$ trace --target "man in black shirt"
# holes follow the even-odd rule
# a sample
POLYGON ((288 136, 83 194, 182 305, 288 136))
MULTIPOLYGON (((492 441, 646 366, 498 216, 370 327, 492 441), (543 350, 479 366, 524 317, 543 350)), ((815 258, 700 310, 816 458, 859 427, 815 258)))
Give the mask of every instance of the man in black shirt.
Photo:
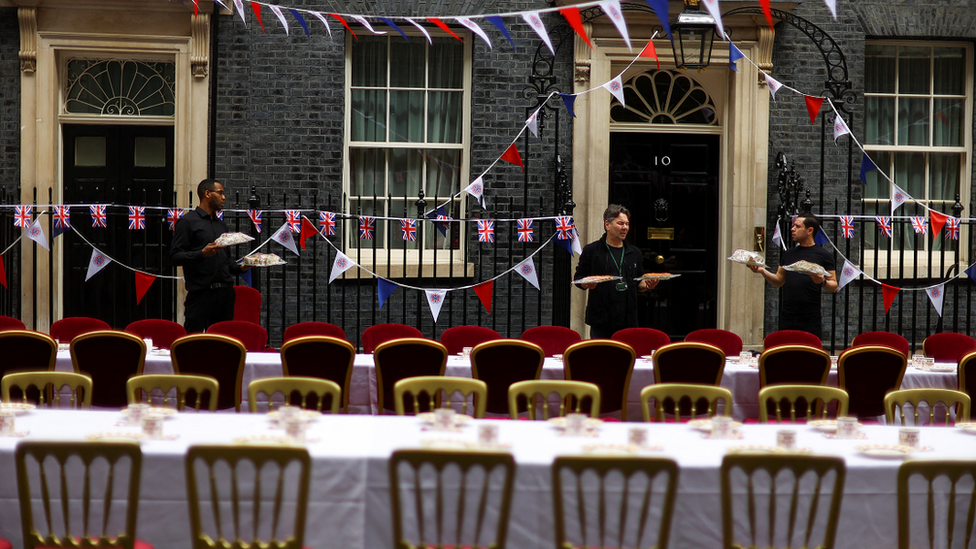
POLYGON ((801 215, 794 220, 791 230, 792 239, 797 245, 781 254, 780 266, 775 274, 759 266, 749 266, 752 271, 761 274, 772 286, 784 289, 781 307, 782 311, 780 329, 802 330, 822 338, 821 289, 831 292, 836 292, 838 288, 833 255, 822 247, 815 244, 815 236, 820 226, 819 220, 812 215, 801 215), (788 271, 784 270, 783 265, 790 265, 802 260, 807 261, 821 266, 828 272, 828 276, 788 271))
POLYGON ((200 202, 197 208, 185 214, 175 225, 171 248, 171 261, 174 266, 182 266, 187 292, 185 304, 185 326, 187 333, 202 333, 211 325, 221 321, 233 319, 235 299, 234 276, 246 271, 249 267, 236 265, 225 248, 218 248, 215 244, 216 238, 227 231, 227 225, 215 215, 223 208, 225 197, 223 185, 214 179, 204 179, 198 186, 197 192, 200 202))

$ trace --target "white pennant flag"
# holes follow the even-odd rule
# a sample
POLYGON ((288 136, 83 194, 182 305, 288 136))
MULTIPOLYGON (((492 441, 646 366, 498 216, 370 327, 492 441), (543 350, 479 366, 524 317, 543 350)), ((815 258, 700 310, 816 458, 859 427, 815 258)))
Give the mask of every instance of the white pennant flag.
POLYGON ((113 261, 96 249, 93 248, 93 250, 88 269, 85 281, 87 282, 90 278, 96 274, 111 262, 113 261))
POLYGON ((833 137, 836 145, 838 139, 842 136, 851 133, 846 123, 841 116, 837 115, 834 122, 833 131, 833 137))
POLYGON ((35 242, 46 250, 50 250, 47 238, 40 223, 41 218, 39 215, 29 227, 26 233, 27 237, 35 242))
POLYGON ((628 49, 632 51, 629 35, 626 22, 622 14, 619 1, 615 0, 611 0, 598 3, 601 10, 611 19, 627 45, 628 49))
POLYGON ((940 317, 941 317, 943 313, 944 285, 944 283, 939 285, 925 290, 934 307, 937 311, 940 317))
POLYGON ((522 14, 522 17, 527 24, 533 29, 546 45, 552 54, 556 55, 547 31, 540 17, 538 12, 528 12, 522 14))
POLYGON ((231 11, 229 7, 221 0, 214 0, 217 4, 221 6, 224 10, 231 11))
POLYGON ((838 277, 838 287, 837 291, 839 292, 842 288, 862 274, 862 272, 848 260, 846 258, 840 274, 838 277))
POLYGON ((272 237, 277 243, 287 248, 297 255, 300 255, 292 232, 287 222, 285 222, 272 237))
POLYGON ((425 290, 425 292, 432 315, 436 324, 439 314, 439 313, 446 298, 447 292, 444 290, 425 290))
POLYGON ((725 34, 721 16, 721 11, 719 5, 719 0, 701 0, 700 4, 704 4, 709 13, 714 18, 717 32, 720 37, 725 41, 725 34))
POLYGON ((836 0, 825 0, 825 3, 830 11, 835 21, 837 20, 836 0))
POLYGON ((477 178, 464 189, 464 191, 477 198, 482 208, 486 208, 484 197, 483 195, 484 191, 482 177, 480 176, 477 178))
POLYGON ((277 17, 283 26, 287 36, 289 34, 289 26, 280 8, 276 5, 268 4, 268 6, 277 17))
POLYGON ((335 280, 340 275, 357 264, 354 261, 341 252, 337 252, 335 260, 330 274, 329 283, 335 280))
POLYGON ((243 2, 242 0, 234 0, 234 4, 239 15, 246 27, 247 23, 245 16, 243 2))
POLYGON ((779 220, 777 220, 772 238, 772 242, 776 245, 780 246, 783 250, 787 249, 786 243, 783 241, 781 229, 779 220))
POLYGON ((515 266, 515 271, 533 285, 536 289, 541 291, 534 263, 531 256, 530 256, 515 266))
POLYGON ((538 114, 542 107, 538 107, 529 117, 526 121, 525 124, 530 130, 534 137, 538 138, 538 114))
POLYGON ((613 79, 602 86, 606 89, 620 102, 621 106, 625 106, 625 102, 621 77, 622 76, 618 75, 613 79))
POLYGON ((578 231, 574 224, 572 231, 572 249, 576 255, 581 255, 582 251, 582 245, 581 247, 578 231))
POLYGON ((775 95, 778 90, 784 85, 769 75, 764 73, 766 84, 770 92, 772 98, 775 102, 775 95))
POLYGON ((432 43, 432 39, 428 31, 421 25, 412 19, 408 19, 406 20, 420 30, 427 39, 430 45, 432 43))
POLYGON ((465 17, 459 17, 455 20, 479 36, 486 44, 491 51, 492 48, 492 44, 488 36, 482 28, 470 19, 465 17))
POLYGON ((331 39, 332 35, 330 25, 325 17, 322 13, 313 11, 314 12, 310 12, 319 19, 325 27, 331 39))
POLYGON ((352 15, 353 18, 372 33, 378 35, 382 35, 387 34, 386 31, 379 31, 375 30, 367 20, 363 17, 355 15, 352 15))
POLYGON ((896 185, 893 185, 894 191, 892 195, 891 206, 891 215, 894 216, 895 211, 903 204, 908 200, 913 199, 910 195, 902 189, 896 185))

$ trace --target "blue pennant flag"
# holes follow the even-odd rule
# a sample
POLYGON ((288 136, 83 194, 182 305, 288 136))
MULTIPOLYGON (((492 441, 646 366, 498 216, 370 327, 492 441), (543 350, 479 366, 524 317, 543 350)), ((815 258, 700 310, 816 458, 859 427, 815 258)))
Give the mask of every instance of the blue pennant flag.
POLYGON ((249 269, 239 275, 241 279, 245 284, 245 285, 249 287, 253 287, 252 278, 252 270, 249 269))
MULTIPOLYGON (((443 206, 439 206, 436 210, 431 212, 427 214, 427 218, 432 219, 436 219, 440 216, 446 216, 445 210, 443 206)), ((442 236, 446 236, 448 227, 446 223, 438 222, 434 224, 437 229, 441 232, 442 236)))
POLYGON ((307 37, 310 37, 310 32, 306 22, 299 12, 294 9, 288 8, 290 12, 299 23, 306 33, 307 37))
POLYGON ((559 93, 570 115, 575 118, 576 116, 573 108, 577 95, 573 94, 567 94, 559 93))
POLYGON ((866 177, 868 173, 877 169, 877 167, 874 163, 865 151, 862 158, 860 177, 861 181, 866 184, 866 177))
POLYGON ((663 29, 670 41, 674 41, 672 35, 669 22, 669 11, 668 0, 645 0, 651 8, 652 7, 661 23, 663 29))
POLYGON ((555 238, 555 242, 565 250, 572 256, 574 255, 572 246, 573 240, 568 238, 566 239, 561 239, 555 238))
POLYGON ((816 245, 821 245, 825 244, 829 242, 828 238, 821 227, 819 227, 814 237, 816 245))
POLYGON ((729 63, 731 68, 737 72, 738 70, 735 62, 740 59, 745 57, 735 44, 730 41, 729 44, 730 48, 729 55, 729 63))
POLYGON ((490 22, 503 34, 510 44, 514 50, 518 51, 517 50, 516 46, 507 29, 501 17, 499 16, 489 16, 485 18, 490 22))
POLYGON ((975 283, 976 281, 976 263, 975 263, 965 270, 965 272, 975 283))
POLYGON ((379 301, 379 307, 381 310, 385 302, 399 286, 395 283, 383 278, 378 278, 377 292, 379 301))
POLYGON ((392 19, 381 17, 377 17, 382 21, 389 26, 395 30, 403 37, 405 41, 409 42, 409 39, 402 29, 395 24, 392 19))

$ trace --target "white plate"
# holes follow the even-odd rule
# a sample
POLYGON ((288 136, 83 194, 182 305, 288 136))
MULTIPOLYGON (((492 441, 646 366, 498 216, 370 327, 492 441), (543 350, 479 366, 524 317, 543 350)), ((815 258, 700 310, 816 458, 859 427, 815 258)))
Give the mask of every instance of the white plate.
POLYGON ((87 435, 87 440, 118 441, 140 441, 146 438, 142 433, 134 432, 100 432, 87 435))
POLYGON ((809 274, 817 274, 825 277, 829 276, 829 272, 821 266, 810 262, 804 262, 799 261, 790 265, 783 266, 782 268, 787 271, 809 274), (809 265, 804 264, 809 263, 809 265))
POLYGON ((940 372, 956 372, 957 368, 956 366, 946 365, 941 366, 937 365, 935 366, 929 367, 927 371, 940 372))
POLYGON ((900 459, 912 454, 915 450, 909 447, 897 445, 891 445, 876 444, 872 445, 860 445, 855 447, 855 450, 867 456, 885 459, 900 459))
POLYGON ((635 281, 652 280, 664 281, 682 276, 680 274, 662 273, 647 273, 639 277, 634 279, 635 281))
POLYGON ((607 444, 591 444, 582 446, 583 453, 605 455, 633 455, 637 453, 639 449, 637 446, 629 445, 607 444))
POLYGON ((602 275, 591 275, 593 276, 584 277, 580 279, 572 281, 571 284, 582 284, 597 283, 610 282, 615 281, 622 280, 622 277, 618 276, 602 275))
MULTIPOLYGON (((146 413, 153 414, 159 414, 165 416, 171 416, 176 414, 178 410, 171 408, 153 407, 146 410, 146 413)), ((129 411, 127 408, 120 411, 124 415, 129 415, 129 411)))
POLYGON ((155 349, 151 351, 150 350, 150 354, 156 356, 170 356, 170 350, 168 349, 155 349))
MULTIPOLYGON (((564 417, 554 417, 547 420, 552 426, 558 429, 566 429, 567 419, 564 417)), ((603 423, 603 421, 597 418, 586 418, 585 423, 585 428, 589 430, 593 429, 597 429, 601 427, 603 423)))
POLYGON ((964 422, 960 423, 955 423, 955 427, 960 429, 968 433, 976 434, 976 423, 968 422, 964 422))
POLYGON ((759 266, 765 266, 765 259, 760 254, 743 249, 736 249, 728 259, 728 260, 746 265, 759 266))
POLYGON ((823 433, 824 438, 839 440, 846 440, 867 439, 868 437, 864 432, 858 431, 854 437, 850 438, 844 438, 840 437, 835 433, 823 433))
MULTIPOLYGON (((815 421, 810 421, 806 424, 822 432, 829 433, 835 433, 837 430, 837 420, 813 420, 815 421)), ((858 428, 862 427, 862 424, 858 423, 857 426, 858 428)))
POLYGON ((11 411, 15 413, 15 415, 20 415, 35 409, 36 406, 34 404, 26 403, 2 403, 0 406, 0 410, 7 411, 11 411))
MULTIPOLYGON (((436 420, 435 413, 431 412, 421 413, 416 415, 417 418, 429 424, 434 424, 436 420)), ((462 414, 454 414, 454 425, 464 425, 474 419, 470 416, 462 414)))
POLYGON ((227 247, 241 244, 255 240, 254 238, 244 233, 236 232, 227 232, 220 235, 215 242, 215 246, 219 248, 227 247))
POLYGON ((727 453, 740 454, 780 454, 787 453, 785 449, 776 446, 754 445, 735 445, 727 448, 727 453))
MULTIPOLYGON (((712 430, 712 423, 711 419, 700 419, 696 420, 687 421, 687 425, 692 428, 703 432, 710 433, 712 430)), ((742 423, 738 422, 731 422, 731 429, 735 431, 742 429, 742 423)))

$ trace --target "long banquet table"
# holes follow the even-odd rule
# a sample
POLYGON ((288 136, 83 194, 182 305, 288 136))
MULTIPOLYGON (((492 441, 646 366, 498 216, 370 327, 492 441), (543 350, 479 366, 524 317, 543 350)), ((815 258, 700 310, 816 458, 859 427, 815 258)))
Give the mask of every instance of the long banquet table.
MULTIPOLYGON (((631 424, 605 422, 597 438, 561 436, 545 422, 476 420, 455 434, 424 431, 419 420, 412 417, 343 416, 325 416, 311 425, 307 447, 313 460, 305 546, 319 548, 373 549, 392 546, 387 465, 389 454, 397 448, 418 447, 424 439, 443 438, 475 442, 479 422, 498 424, 501 443, 508 444, 518 466, 507 546, 522 549, 547 549, 553 546, 553 515, 551 509, 550 466, 554 456, 580 453, 587 444, 624 444, 631 424)), ((165 433, 179 436, 174 440, 142 441, 143 470, 137 535, 159 549, 190 547, 183 456, 190 445, 202 443, 229 443, 239 436, 273 433, 264 414, 179 414, 165 422, 165 433)), ((675 458, 681 469, 671 541, 674 548, 717 547, 721 544, 719 466, 728 447, 745 444, 773 445, 779 425, 745 425, 743 440, 710 440, 683 424, 648 424, 649 443, 663 446, 662 450, 644 454, 675 458)), ((868 440, 829 440, 810 427, 796 425, 799 445, 823 454, 843 456, 848 468, 837 542, 837 548, 896 547, 896 473, 901 460, 879 460, 856 453, 855 446, 865 443, 895 444, 898 429, 890 426, 864 426, 868 440)), ((118 412, 38 410, 17 417, 17 431, 29 431, 29 438, 82 440, 93 432, 137 430, 116 425, 123 417, 118 412)), ((976 455, 976 437, 954 428, 922 428, 921 442, 935 449, 919 455, 924 458, 970 458, 976 455)), ((21 546, 15 474, 0 475, 0 535, 21 546)), ((18 437, 0 437, 0 470, 13 472, 13 453, 18 437)))

